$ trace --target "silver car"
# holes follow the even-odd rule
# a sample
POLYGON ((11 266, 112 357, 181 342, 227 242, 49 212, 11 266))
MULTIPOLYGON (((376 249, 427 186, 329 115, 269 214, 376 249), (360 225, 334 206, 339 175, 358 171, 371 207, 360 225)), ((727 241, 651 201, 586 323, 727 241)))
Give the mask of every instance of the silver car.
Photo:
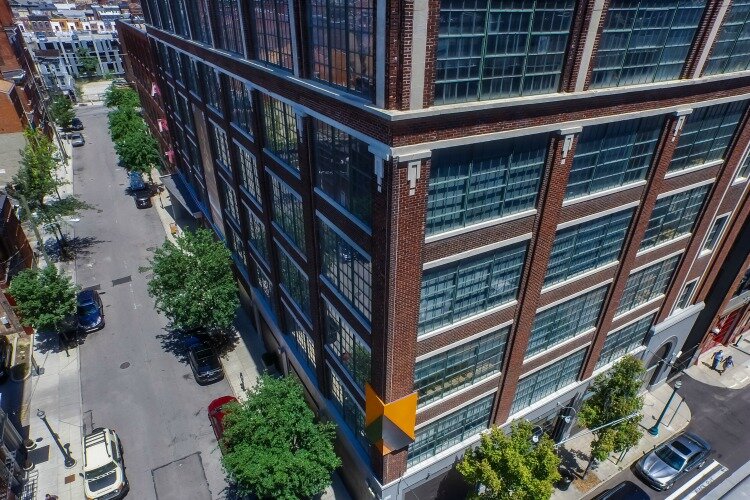
POLYGON ((82 134, 77 132, 70 135, 71 143, 72 147, 79 147, 84 145, 85 144, 85 140, 82 134))
POLYGON ((679 477, 690 471, 702 468, 711 450, 710 444, 695 434, 685 433, 659 446, 639 460, 635 468, 635 472, 646 484, 659 491, 670 489, 679 477))

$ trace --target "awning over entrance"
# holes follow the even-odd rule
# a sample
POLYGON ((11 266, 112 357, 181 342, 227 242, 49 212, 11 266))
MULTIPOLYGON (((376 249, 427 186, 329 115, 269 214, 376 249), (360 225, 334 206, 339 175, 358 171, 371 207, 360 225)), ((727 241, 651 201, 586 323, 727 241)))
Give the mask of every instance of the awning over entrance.
POLYGON ((190 213, 193 217, 198 218, 202 217, 202 213, 194 201, 192 195, 181 176, 176 173, 174 174, 159 176, 161 181, 169 193, 173 200, 175 200, 190 213))

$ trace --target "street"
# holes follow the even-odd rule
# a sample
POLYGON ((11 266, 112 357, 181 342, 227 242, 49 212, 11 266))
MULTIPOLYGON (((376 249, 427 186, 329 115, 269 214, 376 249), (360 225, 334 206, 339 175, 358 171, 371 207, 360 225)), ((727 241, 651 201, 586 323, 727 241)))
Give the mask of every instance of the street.
POLYGON ((122 438, 127 475, 131 486, 129 498, 145 500, 226 498, 226 485, 220 463, 220 453, 207 417, 206 407, 213 398, 232 393, 226 380, 202 387, 195 382, 181 345, 166 329, 167 319, 154 310, 154 303, 145 290, 149 274, 138 269, 146 265, 150 250, 161 245, 165 239, 164 230, 154 209, 137 210, 132 197, 126 192, 127 182, 126 172, 120 168, 108 133, 106 108, 100 105, 77 108, 77 115, 84 122, 86 145, 74 150, 74 193, 95 208, 82 213, 79 221, 72 222, 77 240, 76 281, 83 288, 98 287, 105 307, 106 326, 101 330, 87 334, 80 348, 84 433, 96 427, 113 428, 122 438))
MULTIPOLYGON (((670 491, 658 492, 645 485, 633 474, 632 467, 611 478, 586 498, 589 498, 625 480, 631 481, 642 487, 652 499, 674 499, 701 498, 719 485, 750 460, 750 437, 745 429, 750 420, 747 410, 750 406, 750 393, 746 390, 733 390, 707 385, 694 380, 684 373, 681 378, 683 382, 680 392, 691 409, 692 419, 686 431, 698 434, 712 445, 713 451, 702 469, 691 472, 680 478, 670 491)), ((732 498, 731 494, 724 498, 732 498)))

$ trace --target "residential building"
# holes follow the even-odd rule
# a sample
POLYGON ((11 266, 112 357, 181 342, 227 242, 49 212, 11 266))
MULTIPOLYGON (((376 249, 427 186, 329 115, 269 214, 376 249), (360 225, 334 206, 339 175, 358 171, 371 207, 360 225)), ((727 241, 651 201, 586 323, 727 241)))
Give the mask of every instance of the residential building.
MULTIPOLYGON (((278 355, 278 368, 301 379, 320 415, 337 422, 345 481, 357 498, 373 492, 378 498, 434 497, 457 459, 490 426, 527 418, 559 440, 571 431, 564 418, 577 409, 591 380, 628 352, 643 359, 648 370, 644 388, 662 384, 706 302, 710 273, 721 267, 747 217, 750 74, 744 34, 750 22, 750 2, 743 0, 568 0, 513 2, 438 0, 390 1, 148 0, 143 3, 149 41, 159 69, 152 76, 163 98, 180 178, 188 184, 205 222, 233 249, 239 282, 267 348, 278 355), (364 434, 366 397, 371 389, 386 404, 417 394, 415 442, 397 449, 372 445, 364 434)), ((142 55, 126 47, 131 59, 142 55)))

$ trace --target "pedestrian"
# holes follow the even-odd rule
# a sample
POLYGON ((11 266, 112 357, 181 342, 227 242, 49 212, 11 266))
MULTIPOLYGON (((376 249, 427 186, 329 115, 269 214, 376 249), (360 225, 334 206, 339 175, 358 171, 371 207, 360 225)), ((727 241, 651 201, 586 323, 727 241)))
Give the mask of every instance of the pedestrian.
POLYGON ((45 500, 58 500, 58 496, 56 495, 46 494, 45 496, 45 500))
POLYGON ((723 369, 720 373, 721 375, 725 371, 733 366, 733 359, 731 355, 726 357, 723 362, 723 369))
POLYGON ((721 350, 716 351, 713 356, 712 367, 713 370, 718 371, 719 366, 723 358, 723 351, 721 350))

